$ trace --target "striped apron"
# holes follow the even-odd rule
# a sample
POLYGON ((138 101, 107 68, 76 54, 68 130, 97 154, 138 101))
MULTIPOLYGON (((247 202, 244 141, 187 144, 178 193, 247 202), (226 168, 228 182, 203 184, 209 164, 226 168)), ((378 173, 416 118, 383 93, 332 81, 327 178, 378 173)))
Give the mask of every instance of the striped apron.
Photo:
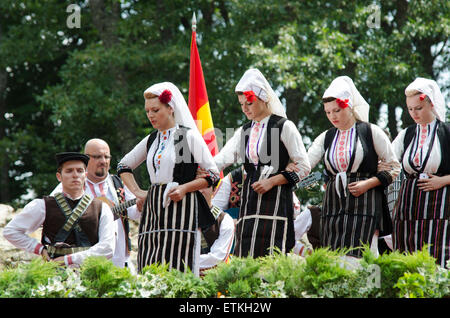
MULTIPOLYGON (((364 244, 370 244, 376 229, 382 224, 381 220, 383 207, 383 202, 384 189, 380 187, 373 188, 358 197, 353 196, 349 191, 347 186, 344 188, 340 182, 334 176, 328 181, 324 195, 323 204, 320 222, 321 242, 321 246, 328 246, 333 250, 340 248, 349 248, 353 249, 346 255, 358 257, 362 255, 360 247, 364 244), (340 183, 338 188, 341 194, 339 198, 336 188, 336 182, 340 183)), ((353 173, 347 173, 347 184, 368 179, 374 176, 368 173, 355 172, 353 173)))
POLYGON ((403 181, 400 190, 398 200, 395 206, 394 213, 394 220, 393 242, 395 250, 410 252, 414 252, 420 250, 426 245, 428 250, 432 256, 436 258, 439 265, 445 267, 446 261, 450 259, 450 185, 437 190, 426 192, 418 189, 417 184, 418 179, 415 175, 411 175, 403 181))
POLYGON ((241 199, 241 207, 237 224, 236 233, 235 255, 242 257, 250 256, 255 257, 264 256, 273 253, 275 247, 284 253, 289 252, 295 244, 293 222, 293 211, 292 190, 290 186, 286 185, 279 185, 262 195, 255 192, 251 186, 254 182, 258 181, 261 169, 249 173, 245 179, 241 199))
POLYGON ((169 269, 176 269, 185 272, 189 269, 193 271, 193 268, 197 261, 200 248, 197 230, 198 226, 197 198, 195 192, 187 193, 181 201, 175 202, 171 201, 169 205, 163 208, 163 195, 167 184, 161 185, 152 185, 149 190, 142 214, 139 228, 138 245, 138 271, 141 272, 144 267, 148 265, 157 263, 162 264, 168 264, 169 269))

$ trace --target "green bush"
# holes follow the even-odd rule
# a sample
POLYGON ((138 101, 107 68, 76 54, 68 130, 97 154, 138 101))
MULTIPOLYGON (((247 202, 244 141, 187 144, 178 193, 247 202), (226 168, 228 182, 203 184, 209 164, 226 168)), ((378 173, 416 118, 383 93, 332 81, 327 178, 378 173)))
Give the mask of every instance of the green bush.
POLYGON ((116 293, 119 291, 119 287, 123 282, 127 282, 133 285, 135 277, 131 273, 128 268, 120 268, 116 266, 109 260, 103 257, 88 257, 83 263, 80 268, 80 276, 84 286, 92 291, 96 298, 104 296, 109 297, 115 297, 120 296, 116 293))
POLYGON ((450 297, 450 270, 435 265, 435 259, 425 250, 411 254, 405 254, 396 252, 375 257, 367 246, 363 249, 363 258, 358 260, 346 258, 347 250, 331 251, 325 248, 316 250, 305 258, 290 254, 286 255, 278 252, 273 255, 254 259, 232 257, 229 263, 222 263, 206 272, 204 278, 197 277, 191 272, 183 273, 176 270, 169 270, 167 265, 153 264, 144 268, 141 274, 132 275, 127 268, 117 268, 111 261, 101 257, 88 257, 79 269, 61 268, 57 264, 36 259, 27 264, 23 264, 0 272, 0 297, 39 297, 76 298, 101 297, 156 298, 231 297, 243 298, 270 297, 284 298, 313 297, 344 297, 348 298, 363 297, 437 297, 450 297))
POLYGON ((170 270, 167 269, 167 265, 152 265, 152 268, 154 268, 153 275, 160 275, 167 286, 167 293, 162 297, 171 298, 195 298, 199 297, 202 298, 209 297, 213 295, 213 286, 207 281, 205 281, 200 278, 196 276, 190 271, 184 273, 174 269, 170 270))
POLYGON ((39 285, 47 283, 49 278, 61 275, 64 277, 65 271, 59 267, 56 263, 50 262, 45 262, 40 258, 35 258, 30 263, 18 265, 16 268, 9 268, 0 272, 0 297, 5 297, 18 298, 22 297, 27 298, 32 296, 31 291, 39 285))
POLYGON ((370 294, 371 297, 396 297, 398 292, 398 288, 396 285, 400 278, 406 273, 417 273, 422 272, 430 275, 434 274, 437 269, 436 260, 431 256, 426 248, 411 254, 397 251, 387 254, 383 254, 376 258, 370 251, 367 247, 363 254, 361 265, 365 268, 371 265, 378 265, 381 275, 380 279, 381 285, 379 289, 374 290, 374 293, 370 294))
POLYGON ((261 262, 261 266, 259 270, 259 274, 263 282, 260 287, 259 293, 258 297, 301 297, 304 290, 303 286, 300 284, 300 280, 305 267, 305 260, 304 258, 294 254, 285 255, 281 253, 277 253, 273 255, 265 257, 260 259, 261 262))
POLYGON ((231 257, 229 264, 221 263, 216 267, 207 272, 204 278, 208 285, 221 295, 229 297, 248 298, 258 297, 256 291, 259 289, 261 282, 258 272, 261 265, 260 259, 246 258, 231 257))
POLYGON ((450 272, 440 267, 438 267, 436 271, 432 273, 419 269, 419 273, 406 273, 400 278, 395 286, 398 290, 397 296, 404 298, 437 298, 450 297, 450 272))
POLYGON ((355 297, 359 296, 356 289, 359 282, 358 272, 353 269, 353 265, 346 260, 345 256, 348 250, 340 250, 332 251, 327 248, 321 248, 315 250, 312 254, 306 257, 303 271, 300 272, 298 284, 302 287, 292 296, 297 297, 355 297), (301 290, 301 294, 297 293, 301 290))

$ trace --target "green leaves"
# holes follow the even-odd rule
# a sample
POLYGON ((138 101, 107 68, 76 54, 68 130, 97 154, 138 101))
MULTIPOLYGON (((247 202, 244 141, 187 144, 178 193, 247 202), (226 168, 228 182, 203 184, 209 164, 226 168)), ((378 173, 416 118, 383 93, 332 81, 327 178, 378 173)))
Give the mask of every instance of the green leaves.
POLYGON ((384 254, 377 258, 374 257, 367 248, 363 254, 362 266, 367 268, 367 266, 373 264, 379 267, 380 271, 380 276, 381 288, 377 293, 383 297, 396 297, 397 290, 393 288, 402 276, 406 273, 417 273, 421 271, 425 273, 432 274, 437 270, 437 266, 433 257, 431 257, 427 249, 423 247, 423 249, 412 254, 404 254, 397 251, 388 254, 384 254))
MULTIPOLYGON (((113 156, 112 167, 152 129, 143 110, 143 91, 151 84, 162 81, 170 81, 177 85, 187 100, 189 83, 189 57, 192 13, 196 12, 198 43, 214 125, 225 134, 226 128, 237 128, 245 120, 234 92, 234 87, 246 69, 253 67, 260 68, 286 105, 288 118, 297 124, 307 146, 323 131, 331 126, 324 113, 321 97, 330 82, 339 75, 347 75, 353 78, 357 87, 371 106, 370 119, 376 124, 382 108, 389 110, 387 124, 391 135, 395 137, 399 129, 412 122, 404 111, 401 124, 395 115, 405 104, 404 89, 417 75, 436 79, 447 72, 449 63, 450 5, 446 0, 390 1, 286 1, 270 0, 248 1, 198 0, 194 1, 126 2, 117 7, 117 2, 103 2, 104 7, 98 8, 85 1, 23 1, 3 0, 0 5, 0 79, 7 78, 1 89, 0 116, 9 118, 0 122, 0 150, 7 155, 2 162, 2 188, 2 202, 18 201, 21 195, 33 190, 39 196, 49 193, 56 182, 54 175, 53 154, 58 151, 79 150, 89 138, 98 137, 108 141, 113 156), (81 7, 81 28, 68 29, 66 7, 73 2, 81 7), (379 27, 368 26, 367 19, 378 9, 381 18, 379 27)), ((320 200, 320 191, 316 191, 315 196, 300 194, 301 201, 320 200)), ((450 83, 440 81, 444 93, 450 89, 450 83)), ((144 169, 139 178, 148 180, 144 169)))
POLYGON ((32 289, 42 284, 46 284, 49 278, 62 274, 60 273, 57 263, 45 262, 40 258, 35 258, 29 263, 25 264, 21 264, 16 268, 10 268, 0 272, 0 297, 5 298, 11 297, 27 298, 32 296, 32 289))
POLYGON ((80 277, 87 289, 95 291, 97 297, 101 297, 115 291, 124 281, 133 281, 133 276, 127 268, 120 268, 116 266, 110 261, 103 257, 88 257, 83 263, 80 269, 80 277))
POLYGON ((105 258, 97 257, 88 257, 79 269, 62 268, 54 263, 37 258, 28 264, 24 264, 0 272, 0 297, 88 298, 92 297, 113 298, 121 297, 136 298, 198 298, 221 297, 246 298, 313 298, 410 297, 434 297, 438 298, 450 296, 450 270, 435 265, 435 260, 425 251, 409 254, 394 253, 381 255, 377 259, 366 247, 362 260, 345 258, 346 251, 331 251, 327 249, 318 249, 305 258, 291 254, 285 255, 280 253, 255 259, 232 257, 229 263, 221 263, 216 267, 205 272, 204 277, 197 277, 191 272, 183 273, 176 270, 169 270, 167 265, 153 264, 144 268, 141 274, 132 275, 127 268, 118 268, 105 258))

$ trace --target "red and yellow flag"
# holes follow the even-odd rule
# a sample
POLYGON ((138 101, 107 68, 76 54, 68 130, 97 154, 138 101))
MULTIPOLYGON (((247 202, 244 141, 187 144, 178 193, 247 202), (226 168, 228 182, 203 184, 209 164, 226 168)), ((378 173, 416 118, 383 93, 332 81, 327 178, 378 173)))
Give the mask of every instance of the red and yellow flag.
POLYGON ((188 100, 188 106, 197 126, 213 157, 219 152, 215 134, 206 87, 196 41, 196 32, 194 27, 192 31, 190 63, 189 95, 188 100))

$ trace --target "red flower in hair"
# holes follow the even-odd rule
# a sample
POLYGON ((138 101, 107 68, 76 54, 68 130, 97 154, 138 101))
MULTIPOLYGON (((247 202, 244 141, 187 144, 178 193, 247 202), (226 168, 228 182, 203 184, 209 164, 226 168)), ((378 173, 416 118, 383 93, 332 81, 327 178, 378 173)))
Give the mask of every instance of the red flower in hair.
POLYGON ((167 104, 171 101, 172 97, 172 93, 168 90, 166 89, 158 97, 161 103, 167 104))
POLYGON ((426 98, 426 94, 420 94, 419 99, 420 97, 421 102, 422 101, 426 98))
POLYGON ((250 103, 255 101, 256 100, 256 96, 254 92, 251 90, 249 91, 244 91, 243 93, 245 96, 247 100, 247 102, 251 102, 250 103))
POLYGON ((349 105, 348 106, 349 99, 341 100, 343 99, 336 98, 336 101, 339 107, 345 109, 343 108, 347 108, 349 105))

